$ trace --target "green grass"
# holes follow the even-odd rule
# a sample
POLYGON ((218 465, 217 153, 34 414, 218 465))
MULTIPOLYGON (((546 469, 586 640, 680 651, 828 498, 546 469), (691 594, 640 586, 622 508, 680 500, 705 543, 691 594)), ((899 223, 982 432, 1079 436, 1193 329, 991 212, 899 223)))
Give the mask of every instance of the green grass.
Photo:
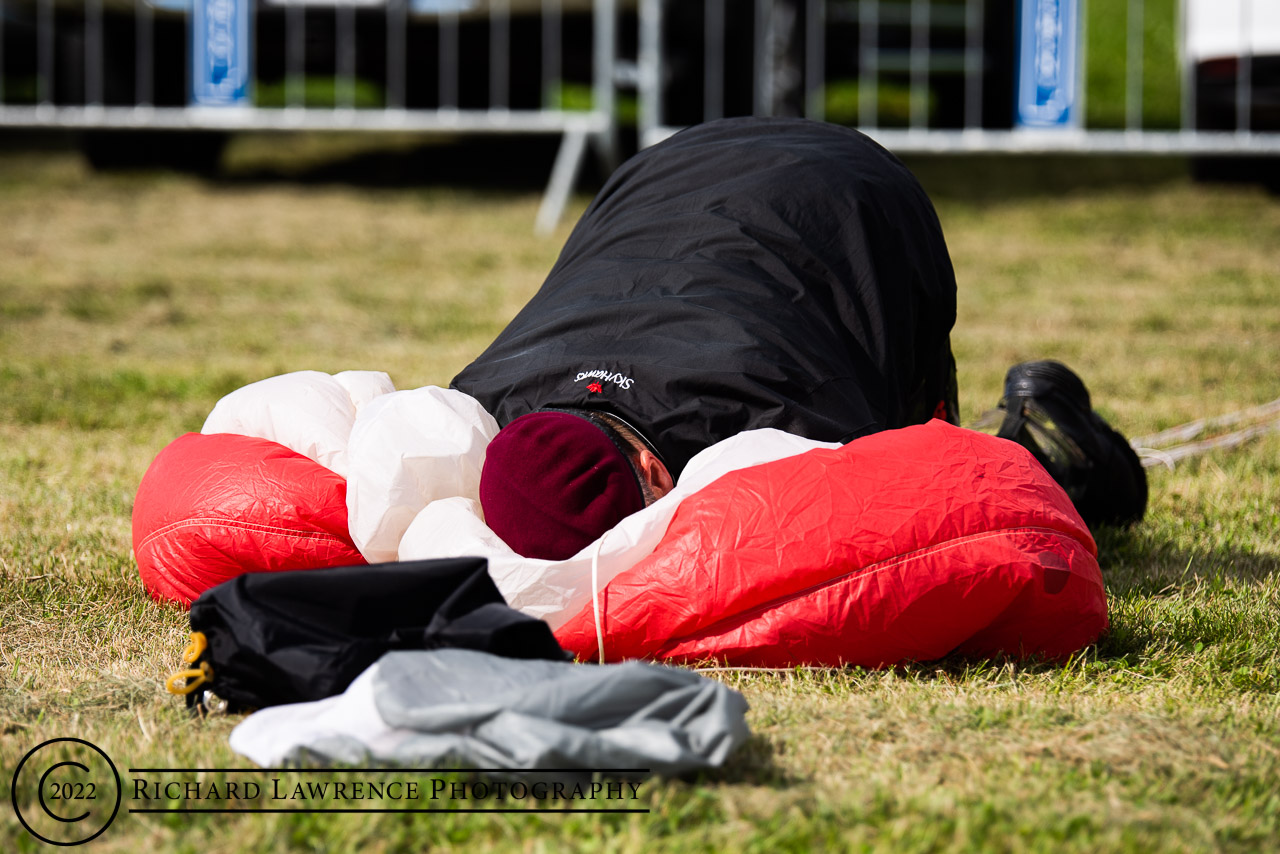
MULTIPOLYGON (((245 766, 225 743, 234 719, 191 720, 159 684, 180 662, 186 615, 152 603, 141 589, 131 555, 130 514, 134 489, 154 455, 180 432, 196 429, 220 395, 244 382, 289 370, 387 369, 400 387, 447 382, 535 291, 569 229, 546 241, 531 235, 537 194, 507 195, 438 186, 375 190, 341 183, 250 181, 259 155, 248 142, 232 153, 233 179, 216 185, 168 175, 89 175, 73 155, 5 153, 0 164, 0 630, 0 849, 40 850, 7 808, 12 770, 26 750, 49 737, 78 736, 96 742, 123 768, 245 766)), ((395 851, 427 848, 542 851, 1265 851, 1280 848, 1280 510, 1280 436, 1151 474, 1152 508, 1141 526, 1099 536, 1113 622, 1110 634, 1065 664, 947 661, 898 669, 716 675, 748 695, 753 738, 721 771, 694 781, 650 781, 641 788, 647 815, 120 816, 93 851, 395 851)), ((964 416, 970 419, 997 401, 1005 368, 1023 358, 1059 356, 1084 375, 1099 409, 1133 435, 1278 398, 1280 203, 1255 189, 1193 186, 1167 162, 975 159, 914 161, 941 214, 961 286, 955 339, 964 416)))
MULTIPOLYGON (((1088 2, 1087 9, 1085 57, 1086 105, 1086 126, 1092 128, 1120 128, 1125 126, 1127 73, 1128 3, 1112 2, 1088 2)), ((1181 73, 1177 52, 1178 0, 1145 0, 1142 24, 1142 126, 1151 129, 1170 129, 1179 127, 1181 106, 1181 73)))
MULTIPOLYGON (((859 127, 861 88, 857 79, 829 80, 823 90, 823 105, 825 120, 833 123, 859 127)), ((877 124, 881 127, 905 127, 910 124, 912 103, 910 86, 900 82, 882 80, 877 83, 875 95, 875 111, 877 124)), ((938 98, 932 90, 925 93, 926 102, 925 115, 932 116, 938 104, 938 98)))
POLYGON ((258 81, 253 88, 253 101, 255 106, 278 108, 295 105, 290 102, 291 97, 298 97, 297 106, 317 108, 331 108, 337 106, 350 106, 356 108, 380 108, 385 106, 386 96, 382 86, 363 78, 353 78, 350 82, 340 81, 332 76, 307 76, 300 78, 290 78, 268 81, 258 81))

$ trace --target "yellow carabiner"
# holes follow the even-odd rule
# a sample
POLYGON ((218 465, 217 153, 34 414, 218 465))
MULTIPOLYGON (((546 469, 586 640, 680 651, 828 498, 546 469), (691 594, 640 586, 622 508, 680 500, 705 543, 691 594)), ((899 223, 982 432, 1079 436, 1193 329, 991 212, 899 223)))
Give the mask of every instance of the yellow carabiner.
POLYGON ((184 651, 183 658, 184 663, 194 664, 208 647, 207 637, 199 631, 190 633, 190 642, 184 651))
POLYGON ((198 669, 190 669, 179 671, 171 675, 165 682, 166 689, 169 693, 177 695, 185 695, 190 693, 213 678, 213 671, 208 662, 202 662, 198 669), (178 685, 178 680, 183 680, 183 685, 178 685))

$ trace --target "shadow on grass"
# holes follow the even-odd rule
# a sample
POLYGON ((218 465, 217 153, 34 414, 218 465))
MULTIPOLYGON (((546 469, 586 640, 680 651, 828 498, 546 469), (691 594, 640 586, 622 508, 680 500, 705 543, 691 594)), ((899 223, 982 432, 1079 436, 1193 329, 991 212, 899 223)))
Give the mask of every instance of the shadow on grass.
MULTIPOLYGON (((332 157, 317 154, 300 162, 294 157, 248 156, 245 163, 224 172, 220 180, 239 183, 341 184, 362 187, 416 187, 437 186, 503 190, 540 190, 545 186, 560 143, 559 136, 527 135, 427 141, 406 149, 378 148, 332 157)), ((993 203, 1042 196, 1054 197, 1077 191, 1149 187, 1187 179, 1190 172, 1186 159, 1088 156, 941 155, 908 157, 907 164, 935 200, 977 203, 993 203)), ((607 176, 596 157, 587 156, 577 186, 580 191, 595 192, 607 176)))
POLYGON ((803 779, 789 773, 775 763, 774 759, 778 747, 765 736, 753 733, 728 759, 721 768, 698 773, 687 778, 688 782, 750 785, 782 789, 803 781, 803 779))
MULTIPOLYGON (((1100 553, 1109 606, 1109 628, 1099 639, 1064 660, 1050 660, 1012 655, 983 658, 954 654, 932 661, 902 664, 891 668, 897 676, 911 683, 950 682, 1008 684, 1020 675, 1047 674, 1059 679, 1138 685, 1133 680, 1163 679, 1179 672, 1191 674, 1196 684, 1270 696, 1280 690, 1280 623, 1275 620, 1280 576, 1280 556, 1227 546, 1197 553, 1155 539, 1158 535, 1140 526, 1133 529, 1101 528, 1094 531, 1100 553)), ((879 679, 883 671, 850 668, 842 673, 848 680, 879 679)))
MULTIPOLYGON (((262 184, 343 185, 364 188, 444 187, 484 190, 529 191, 544 189, 562 139, 554 134, 524 134, 436 137, 401 135, 332 135, 299 133, 282 135, 236 134, 220 171, 209 180, 213 184, 262 184)), ((936 201, 984 204, 1085 191, 1142 188, 1186 180, 1193 173, 1188 159, 1179 157, 965 154, 961 155, 913 155, 902 158, 936 201)), ((30 151, 75 151, 79 138, 71 133, 8 131, 0 135, 0 153, 30 151)), ((597 158, 587 154, 577 185, 578 191, 594 193, 608 176, 597 158)), ((624 158, 634 147, 634 140, 623 139, 624 158)))
MULTIPOLYGON (((211 187, 286 184, 304 186, 343 186, 361 189, 449 188, 485 192, 540 192, 546 187, 563 137, 555 134, 461 135, 446 137, 396 133, 385 134, 347 133, 232 134, 225 153, 209 162, 197 159, 183 166, 170 155, 172 145, 184 140, 184 135, 161 132, 153 139, 122 134, 110 160, 98 159, 96 169, 110 173, 149 174, 175 169, 201 179, 211 187)), ((11 130, 0 133, 0 157, 25 154, 74 155, 86 145, 78 133, 11 130)), ((574 188, 579 192, 594 193, 602 184, 608 172, 589 146, 574 188)))
MULTIPOLYGON (((363 188, 447 187, 479 190, 540 191, 546 186, 561 142, 559 135, 513 135, 497 137, 471 137, 445 141, 426 141, 404 148, 370 148, 344 153, 326 153, 323 145, 301 149, 296 156, 290 155, 287 142, 283 155, 275 155, 260 148, 239 159, 231 168, 225 168, 214 183, 261 184, 342 185, 363 188)), ((594 191, 604 179, 596 157, 586 156, 577 187, 594 191)))
POLYGON ((31 153, 70 152, 76 149, 76 136, 65 132, 43 129, 5 128, 0 134, 0 154, 17 153, 31 153))
POLYGON ((1096 533, 1108 593, 1110 628, 1093 649, 1097 664, 1163 675, 1189 667, 1200 684, 1222 684, 1236 691, 1272 693, 1280 689, 1280 624, 1274 619, 1277 605, 1274 580, 1280 579, 1280 556, 1226 543, 1204 550, 1190 550, 1157 540, 1154 533, 1140 526, 1134 529, 1102 529, 1096 533))
POLYGON ((1057 197, 1075 192, 1130 190, 1188 180, 1190 173, 1188 160, 1178 157, 1160 157, 1056 155, 919 155, 903 158, 934 201, 983 204, 1041 197, 1057 197))
POLYGON ((1138 596, 1155 596, 1192 585, 1222 586, 1232 584, 1256 582, 1280 575, 1280 555, 1263 553, 1226 544, 1205 550, 1189 550, 1158 540, 1156 534, 1144 526, 1132 528, 1100 528, 1094 532, 1105 583, 1111 597, 1138 596))

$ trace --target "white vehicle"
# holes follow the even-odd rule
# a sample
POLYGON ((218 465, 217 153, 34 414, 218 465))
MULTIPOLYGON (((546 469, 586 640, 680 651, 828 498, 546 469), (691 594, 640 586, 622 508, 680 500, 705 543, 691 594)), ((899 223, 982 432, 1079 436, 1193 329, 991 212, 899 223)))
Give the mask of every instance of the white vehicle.
POLYGON ((1186 27, 1183 60, 1191 70, 1196 99, 1196 128, 1209 130, 1280 130, 1280 3, 1275 0, 1185 0, 1186 27))

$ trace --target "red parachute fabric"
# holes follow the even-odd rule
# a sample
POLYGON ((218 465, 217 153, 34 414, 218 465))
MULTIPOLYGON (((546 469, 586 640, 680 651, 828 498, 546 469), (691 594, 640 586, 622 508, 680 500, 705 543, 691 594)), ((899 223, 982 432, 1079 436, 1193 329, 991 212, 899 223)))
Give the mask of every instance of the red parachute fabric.
MULTIPOLYGON (((605 659, 653 658, 681 662, 715 660, 739 666, 850 665, 873 667, 937 659, 955 651, 976 656, 1063 657, 1094 641, 1107 627, 1106 597, 1092 537, 1064 492, 1026 450, 1014 443, 937 421, 871 435, 834 450, 822 449, 728 474, 684 501, 654 554, 613 579, 599 594, 605 659)), ((597 628, 590 604, 556 632, 559 643, 585 660, 598 659, 597 628)))
POLYGON ((247 572, 271 572, 366 563, 348 535, 345 478, 276 442, 234 434, 203 434, 187 433, 162 450, 143 477, 135 501, 132 520, 134 552, 144 585, 154 599, 177 601, 187 606, 205 590, 247 572))

